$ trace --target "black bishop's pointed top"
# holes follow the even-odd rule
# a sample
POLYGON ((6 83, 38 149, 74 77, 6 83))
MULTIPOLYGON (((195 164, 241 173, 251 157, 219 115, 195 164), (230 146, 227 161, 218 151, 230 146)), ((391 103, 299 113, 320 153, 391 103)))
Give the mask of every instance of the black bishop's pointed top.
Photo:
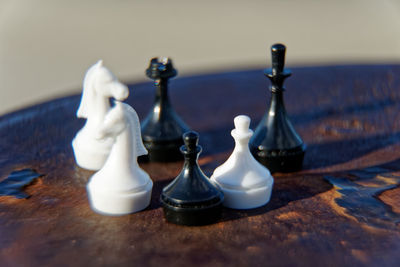
POLYGON ((271 91, 284 90, 283 84, 286 78, 290 76, 291 76, 291 71, 288 69, 284 69, 285 59, 286 47, 282 44, 274 44, 271 48, 272 68, 264 70, 264 74, 271 80, 271 91))
POLYGON ((193 131, 183 134, 185 145, 181 147, 181 151, 185 156, 185 160, 183 168, 181 172, 170 184, 163 188, 160 200, 163 206, 165 218, 170 222, 183 225, 200 225, 209 224, 216 221, 220 218, 223 199, 223 194, 220 188, 207 177, 201 170, 197 161, 197 157, 201 150, 201 148, 198 144, 199 135, 193 131))
POLYGON ((250 141, 250 148, 255 158, 273 172, 287 172, 296 171, 301 169, 305 151, 305 146, 301 138, 296 132, 287 115, 283 100, 284 80, 291 75, 290 70, 284 68, 286 47, 282 44, 274 44, 271 48, 272 68, 264 70, 265 75, 271 80, 271 99, 269 109, 260 122, 255 131, 253 136, 250 141))
POLYGON ((286 48, 283 44, 281 44, 278 43, 271 46, 272 66, 272 70, 276 72, 283 72, 285 60, 285 56, 286 48))

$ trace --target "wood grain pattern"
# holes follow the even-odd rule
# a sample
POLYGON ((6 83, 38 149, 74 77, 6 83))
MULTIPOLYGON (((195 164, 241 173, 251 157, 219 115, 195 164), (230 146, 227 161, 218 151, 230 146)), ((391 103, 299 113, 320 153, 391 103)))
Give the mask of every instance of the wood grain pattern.
MULTIPOLYGON (((0 196, 0 261, 3 266, 107 266, 111 265, 162 266, 278 266, 396 266, 400 259, 400 190, 398 186, 400 177, 400 66, 341 66, 293 68, 293 77, 287 80, 285 97, 286 107, 294 125, 308 146, 304 162, 304 170, 298 173, 274 174, 275 184, 270 204, 257 209, 244 211, 224 209, 222 221, 212 225, 199 227, 187 227, 170 224, 164 220, 158 199, 162 188, 178 174, 183 162, 165 164, 153 163, 141 164, 154 180, 152 202, 148 209, 128 216, 114 217, 101 216, 90 211, 84 186, 92 173, 79 168, 75 165, 70 142, 84 122, 75 118, 75 112, 79 103, 80 96, 69 96, 0 117, 0 182, 15 170, 31 168, 44 175, 24 190, 32 197, 28 199, 18 199, 8 196, 0 196)), ((200 144, 204 148, 199 161, 206 174, 210 175, 214 168, 226 160, 233 148, 234 142, 230 135, 234 116, 241 114, 250 115, 253 129, 266 110, 269 97, 268 82, 260 69, 174 79, 171 83, 171 99, 177 111, 192 128, 200 133, 200 144)), ((143 119, 151 105, 154 91, 151 82, 132 85, 128 101, 143 119)))

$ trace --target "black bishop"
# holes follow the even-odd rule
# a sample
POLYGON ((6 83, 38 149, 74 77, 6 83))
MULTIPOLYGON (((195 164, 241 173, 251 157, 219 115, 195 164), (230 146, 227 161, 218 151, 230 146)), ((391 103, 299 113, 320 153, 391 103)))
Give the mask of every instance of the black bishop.
POLYGON ((271 96, 270 105, 268 110, 255 130, 254 134, 250 142, 250 148, 252 153, 257 160, 268 168, 272 172, 291 172, 301 170, 306 146, 301 138, 295 130, 286 113, 283 97, 283 93, 285 89, 283 85, 285 79, 291 75, 290 70, 284 68, 286 47, 282 44, 275 44, 271 47, 272 61, 272 68, 264 70, 264 74, 271 80, 270 92, 271 90, 271 96))

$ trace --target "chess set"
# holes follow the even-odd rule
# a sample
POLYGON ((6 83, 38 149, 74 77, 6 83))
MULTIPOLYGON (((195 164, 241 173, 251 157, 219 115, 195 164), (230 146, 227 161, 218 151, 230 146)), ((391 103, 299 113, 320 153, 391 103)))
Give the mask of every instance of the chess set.
POLYGON ((257 127, 254 134, 250 128, 250 118, 245 115, 236 116, 231 134, 235 141, 235 148, 228 160, 216 169, 210 178, 203 173, 197 161, 202 149, 198 144, 199 134, 188 127, 174 110, 168 96, 168 81, 178 73, 169 58, 152 58, 145 75, 154 80, 157 90, 153 108, 140 126, 138 115, 132 107, 122 101, 128 97, 129 91, 125 85, 119 82, 100 60, 88 70, 84 78, 81 102, 76 117, 86 119, 86 123, 73 140, 72 145, 76 162, 81 168, 96 171, 87 184, 87 192, 91 207, 96 212, 107 215, 123 215, 141 211, 150 205, 153 184, 151 178, 138 164, 138 157, 145 161, 164 162, 180 161, 184 157, 184 164, 181 172, 172 182, 163 189, 160 198, 166 220, 173 223, 184 225, 204 225, 218 221, 223 206, 235 209, 253 209, 267 204, 270 200, 274 180, 270 172, 289 172, 301 169, 305 151, 304 143, 293 127, 286 113, 283 100, 284 80, 292 74, 284 66, 286 47, 280 43, 271 46, 272 68, 265 71, 265 75, 271 80, 270 88, 272 96, 268 111, 257 127), (113 108, 109 105, 113 99, 113 108))
POLYGON ((183 265, 257 265, 266 262, 276 265, 324 265, 328 260, 334 265, 394 264, 400 260, 397 245, 400 239, 399 222, 400 163, 398 159, 400 126, 397 119, 400 109, 396 103, 400 96, 400 82, 394 78, 400 71, 400 66, 394 65, 303 67, 291 68, 296 75, 286 80, 288 91, 284 98, 284 80, 292 74, 285 67, 285 46, 278 44, 271 46, 272 67, 263 71, 270 81, 265 80, 260 69, 211 74, 175 79, 177 72, 170 58, 152 58, 145 73, 154 83, 122 84, 100 60, 88 70, 84 78, 82 94, 57 99, 0 117, 0 172, 3 178, 0 182, 0 258, 7 265, 59 265, 75 263, 80 266, 127 264, 178 266, 183 265), (269 104, 262 101, 261 96, 269 97, 269 104))

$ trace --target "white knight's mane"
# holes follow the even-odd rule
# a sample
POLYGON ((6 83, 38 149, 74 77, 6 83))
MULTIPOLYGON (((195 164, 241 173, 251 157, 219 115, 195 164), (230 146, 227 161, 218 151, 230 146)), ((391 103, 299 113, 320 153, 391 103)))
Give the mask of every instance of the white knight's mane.
POLYGON ((136 133, 135 134, 133 142, 134 149, 137 154, 136 156, 140 156, 148 154, 148 152, 144 146, 142 140, 141 134, 141 130, 138 116, 135 110, 129 105, 124 103, 124 108, 128 119, 130 124, 132 133, 136 133))
POLYGON ((82 118, 88 118, 88 105, 91 105, 87 102, 92 100, 95 93, 93 86, 95 74, 97 74, 95 72, 101 65, 102 67, 102 63, 100 60, 99 62, 90 67, 86 73, 84 78, 83 85, 83 89, 81 101, 77 113, 77 117, 82 118))
POLYGON ((120 127, 121 131, 113 133, 113 137, 117 137, 119 135, 124 131, 130 130, 132 134, 132 138, 135 139, 129 141, 132 147, 133 152, 136 157, 148 154, 148 152, 144 146, 142 141, 140 125, 138 116, 135 110, 129 105, 125 103, 119 101, 115 101, 115 105, 107 114, 104 120, 103 127, 114 127, 119 124, 124 124, 125 127, 120 127))

